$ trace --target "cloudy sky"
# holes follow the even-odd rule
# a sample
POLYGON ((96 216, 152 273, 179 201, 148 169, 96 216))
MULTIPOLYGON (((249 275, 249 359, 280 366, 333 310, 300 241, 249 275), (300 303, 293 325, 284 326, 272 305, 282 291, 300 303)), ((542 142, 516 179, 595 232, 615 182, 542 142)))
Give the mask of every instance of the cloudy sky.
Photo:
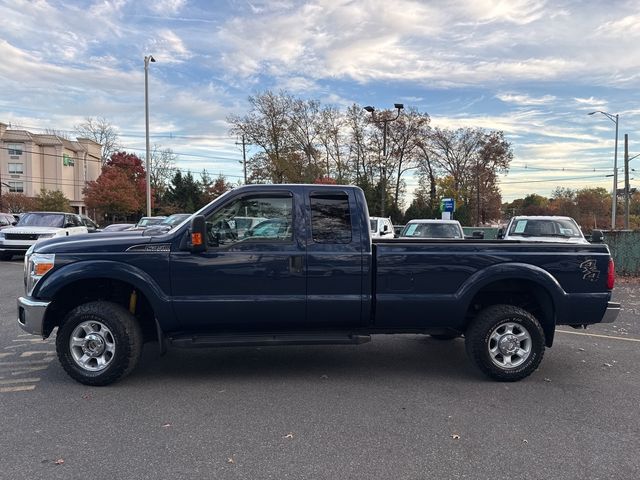
MULTIPOLYGON (((150 66, 151 141, 180 153, 180 167, 222 173, 237 181, 241 176, 241 152, 224 119, 230 114, 247 112, 247 96, 268 89, 286 89, 295 95, 341 106, 354 103, 385 108, 399 102, 430 114, 434 126, 453 128, 471 126, 504 130, 516 154, 509 174, 502 179, 503 198, 508 201, 532 192, 548 195, 556 187, 604 186, 611 191, 615 125, 603 115, 587 116, 589 111, 600 110, 620 115, 619 181, 622 188, 623 137, 630 134, 630 157, 640 152, 640 1, 450 0, 446 1, 368 0, 261 1, 229 0, 88 1, 0 0, 0 122, 41 133, 42 129, 71 130, 86 117, 104 116, 117 127, 123 144, 135 153, 144 154, 144 56, 151 53, 158 62, 150 66)), ((631 185, 640 186, 640 157, 630 162, 639 171, 631 185)))

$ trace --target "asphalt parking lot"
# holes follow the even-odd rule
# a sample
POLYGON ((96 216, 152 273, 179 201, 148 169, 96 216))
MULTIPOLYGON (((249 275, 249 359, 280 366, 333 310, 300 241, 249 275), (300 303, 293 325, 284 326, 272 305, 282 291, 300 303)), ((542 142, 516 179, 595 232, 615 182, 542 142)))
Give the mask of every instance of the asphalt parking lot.
POLYGON ((379 337, 362 346, 277 347, 191 350, 172 350, 160 358, 155 345, 148 345, 136 372, 112 387, 89 388, 71 380, 57 363, 52 338, 46 341, 24 334, 15 323, 15 297, 22 292, 22 262, 17 259, 0 263, 0 479, 71 478, 156 478, 331 479, 354 478, 435 479, 462 478, 571 479, 638 478, 640 474, 640 374, 640 281, 619 281, 614 295, 624 309, 615 324, 598 326, 583 332, 562 327, 537 372, 523 381, 509 385, 490 381, 472 368, 465 355, 463 341, 442 342, 416 335, 379 337))

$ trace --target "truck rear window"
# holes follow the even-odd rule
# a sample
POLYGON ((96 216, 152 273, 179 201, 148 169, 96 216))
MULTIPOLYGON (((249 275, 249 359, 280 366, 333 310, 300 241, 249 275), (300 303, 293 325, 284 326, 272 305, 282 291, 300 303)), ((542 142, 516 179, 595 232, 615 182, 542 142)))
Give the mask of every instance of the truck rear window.
POLYGON ((315 243, 350 243, 352 239, 352 230, 350 213, 348 195, 344 193, 318 194, 310 194, 312 238, 315 243))

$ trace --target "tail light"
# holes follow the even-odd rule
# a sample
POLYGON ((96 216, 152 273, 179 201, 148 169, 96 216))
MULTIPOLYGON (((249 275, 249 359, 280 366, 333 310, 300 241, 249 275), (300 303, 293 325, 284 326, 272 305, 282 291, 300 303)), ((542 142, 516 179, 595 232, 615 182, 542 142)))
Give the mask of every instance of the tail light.
POLYGON ((615 280, 615 269, 614 262, 612 258, 609 259, 609 260, 607 276, 607 289, 611 290, 614 288, 615 280))

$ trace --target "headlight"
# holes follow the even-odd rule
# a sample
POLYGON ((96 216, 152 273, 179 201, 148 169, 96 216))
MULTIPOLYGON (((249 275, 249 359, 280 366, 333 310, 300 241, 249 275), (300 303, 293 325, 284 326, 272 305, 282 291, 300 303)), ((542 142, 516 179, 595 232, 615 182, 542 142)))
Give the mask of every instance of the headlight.
POLYGON ((54 233, 50 233, 48 234, 42 234, 38 236, 38 240, 52 238, 57 235, 54 233))
POLYGON ((5 238, 5 234, 1 232, 0 233, 0 239, 4 239, 5 238))
POLYGON ((55 254, 46 254, 34 253, 30 255, 25 255, 26 292, 28 296, 32 293, 34 288, 39 280, 54 267, 55 259, 55 254))

